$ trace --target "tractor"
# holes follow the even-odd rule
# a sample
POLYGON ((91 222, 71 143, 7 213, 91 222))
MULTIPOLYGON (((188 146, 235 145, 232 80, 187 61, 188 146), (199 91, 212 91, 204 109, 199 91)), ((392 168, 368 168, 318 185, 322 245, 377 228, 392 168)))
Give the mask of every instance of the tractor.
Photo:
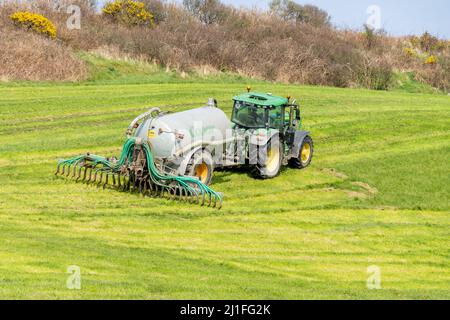
POLYGON ((299 105, 289 97, 285 98, 266 93, 254 93, 248 88, 248 92, 234 97, 231 121, 219 107, 216 100, 211 98, 205 107, 174 113, 166 113, 155 107, 134 119, 129 126, 126 133, 127 138, 120 158, 106 158, 90 154, 84 155, 67 160, 59 160, 57 174, 75 177, 77 181, 95 182, 105 187, 111 184, 124 190, 139 190, 143 195, 176 197, 184 199, 195 198, 203 204, 222 207, 222 195, 208 187, 213 182, 214 169, 241 166, 249 168, 256 178, 269 179, 277 177, 283 165, 289 165, 295 168, 302 169, 310 165, 313 155, 313 142, 309 132, 300 130, 302 122, 299 105))
POLYGON ((247 139, 248 158, 246 162, 252 166, 252 171, 256 177, 264 179, 274 178, 279 174, 282 166, 288 164, 295 168, 302 169, 310 165, 313 154, 313 142, 309 132, 299 130, 301 126, 301 117, 299 105, 294 101, 290 103, 290 97, 286 98, 266 94, 247 92, 249 93, 233 97, 234 105, 232 115, 232 126, 237 136, 245 132, 247 139))

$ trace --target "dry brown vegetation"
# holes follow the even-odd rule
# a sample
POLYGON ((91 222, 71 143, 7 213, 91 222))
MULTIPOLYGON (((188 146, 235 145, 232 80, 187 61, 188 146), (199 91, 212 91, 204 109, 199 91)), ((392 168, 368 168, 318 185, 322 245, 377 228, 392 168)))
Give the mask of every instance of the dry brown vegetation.
POLYGON ((77 58, 69 48, 59 43, 41 36, 20 31, 6 33, 0 33, 0 77, 2 81, 13 80, 55 81, 74 81, 86 79, 88 72, 87 68, 84 62, 77 58), (16 40, 21 38, 21 42, 16 40))
POLYGON ((274 10, 267 12, 237 9, 222 4, 215 0, 185 1, 185 7, 156 0, 142 0, 154 17, 155 24, 153 28, 115 23, 95 11, 88 1, 78 0, 63 1, 55 10, 52 0, 36 0, 27 9, 46 15, 58 28, 58 40, 54 42, 15 30, 8 18, 10 13, 19 8, 24 9, 22 5, 5 5, 0 10, 0 28, 16 36, 3 36, 0 50, 2 66, 1 76, 13 79, 64 79, 73 80, 86 78, 86 67, 74 57, 73 52, 94 50, 101 48, 111 47, 127 56, 136 57, 160 64, 168 68, 186 72, 196 70, 200 67, 237 73, 247 76, 276 81, 344 87, 365 87, 373 89, 388 89, 393 81, 394 71, 412 71, 416 79, 448 91, 450 87, 450 63, 449 42, 439 40, 429 35, 421 38, 414 37, 394 38, 367 29, 363 32, 335 30, 329 23, 329 18, 324 12, 308 6, 291 8, 292 12, 274 10), (66 26, 67 14, 65 9, 68 3, 81 5, 82 11, 81 30, 68 30, 66 26), (436 58, 436 63, 424 63, 431 56, 436 58), (15 52, 20 53, 23 57, 17 60, 15 52))
MULTIPOLYGON (((9 5, 5 5, 0 11, 0 56, 0 79, 4 81, 15 80, 50 81, 78 81, 88 78, 88 69, 84 61, 80 60, 71 47, 66 45, 63 41, 57 40, 53 40, 45 36, 18 28, 12 25, 10 18, 11 14, 21 9, 29 9, 25 6, 9 5)), ((47 13, 47 10, 43 10, 37 9, 38 12, 47 13)))

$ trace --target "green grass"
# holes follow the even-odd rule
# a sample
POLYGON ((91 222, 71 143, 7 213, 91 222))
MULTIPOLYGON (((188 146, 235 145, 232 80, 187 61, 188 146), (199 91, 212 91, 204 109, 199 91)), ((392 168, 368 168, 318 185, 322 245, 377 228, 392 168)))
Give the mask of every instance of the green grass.
MULTIPOLYGON (((160 66, 130 59, 126 60, 113 60, 94 54, 82 52, 80 56, 88 65, 90 73, 87 83, 102 84, 125 83, 129 84, 152 83, 181 83, 194 82, 196 83, 203 82, 207 83, 211 81, 217 83, 221 82, 228 83, 242 83, 242 81, 249 81, 241 76, 232 73, 218 72, 216 74, 202 75, 194 71, 186 73, 181 73, 169 69, 167 70, 160 66)), ((250 80, 251 83, 259 82, 255 80, 250 80)))
POLYGON ((439 89, 433 88, 430 84, 422 83, 414 79, 414 72, 399 72, 394 75, 394 80, 392 86, 392 90, 413 93, 429 93, 431 94, 436 93, 440 93, 439 89))
MULTIPOLYGON (((184 80, 175 75, 164 75, 163 71, 144 69, 141 75, 124 76, 123 65, 115 65, 118 75, 103 75, 84 84, 5 84, 0 87, 0 298, 41 299, 61 298, 206 299, 449 299, 450 195, 449 179, 450 135, 450 96, 280 85, 255 82, 254 89, 298 97, 303 107, 304 124, 315 140, 316 151, 313 165, 305 171, 285 169, 279 178, 267 181, 255 180, 242 170, 217 171, 213 188, 225 194, 225 204, 221 211, 159 199, 141 198, 135 195, 78 184, 53 177, 56 160, 89 151, 105 155, 119 154, 129 122, 149 106, 203 103, 214 95, 229 114, 231 107, 230 98, 244 89, 247 82, 231 77, 216 80, 194 77, 184 80), (66 268, 71 265, 81 266, 83 290, 75 291, 66 289, 66 268), (367 269, 370 265, 380 266, 382 273, 382 290, 366 289, 367 269)), ((98 75, 112 66, 96 61, 98 75)), ((173 111, 185 109, 166 106, 164 110, 173 111)))

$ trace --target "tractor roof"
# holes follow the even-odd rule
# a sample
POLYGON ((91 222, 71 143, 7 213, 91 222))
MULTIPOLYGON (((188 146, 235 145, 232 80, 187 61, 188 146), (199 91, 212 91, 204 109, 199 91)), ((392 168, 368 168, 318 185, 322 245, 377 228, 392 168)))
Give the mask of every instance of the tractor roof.
POLYGON ((250 92, 248 93, 242 94, 234 97, 232 100, 245 102, 261 106, 267 106, 265 107, 271 106, 278 107, 286 104, 290 101, 286 98, 285 98, 268 94, 250 92))

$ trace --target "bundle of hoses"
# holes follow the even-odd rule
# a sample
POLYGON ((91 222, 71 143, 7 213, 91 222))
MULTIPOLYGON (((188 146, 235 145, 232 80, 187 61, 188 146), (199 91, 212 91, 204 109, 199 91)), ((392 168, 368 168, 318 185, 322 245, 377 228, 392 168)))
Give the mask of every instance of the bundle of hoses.
POLYGON ((99 156, 88 154, 79 156, 69 159, 59 161, 55 175, 60 175, 75 178, 77 182, 81 180, 90 183, 95 183, 99 186, 103 184, 104 188, 109 185, 116 187, 120 190, 127 191, 139 191, 143 196, 158 197, 164 197, 193 202, 214 207, 221 208, 223 200, 221 195, 210 188, 195 177, 181 176, 170 175, 160 171, 155 164, 154 158, 150 148, 147 143, 141 143, 141 141, 135 138, 131 138, 126 141, 121 155, 119 159, 109 159, 99 156))

